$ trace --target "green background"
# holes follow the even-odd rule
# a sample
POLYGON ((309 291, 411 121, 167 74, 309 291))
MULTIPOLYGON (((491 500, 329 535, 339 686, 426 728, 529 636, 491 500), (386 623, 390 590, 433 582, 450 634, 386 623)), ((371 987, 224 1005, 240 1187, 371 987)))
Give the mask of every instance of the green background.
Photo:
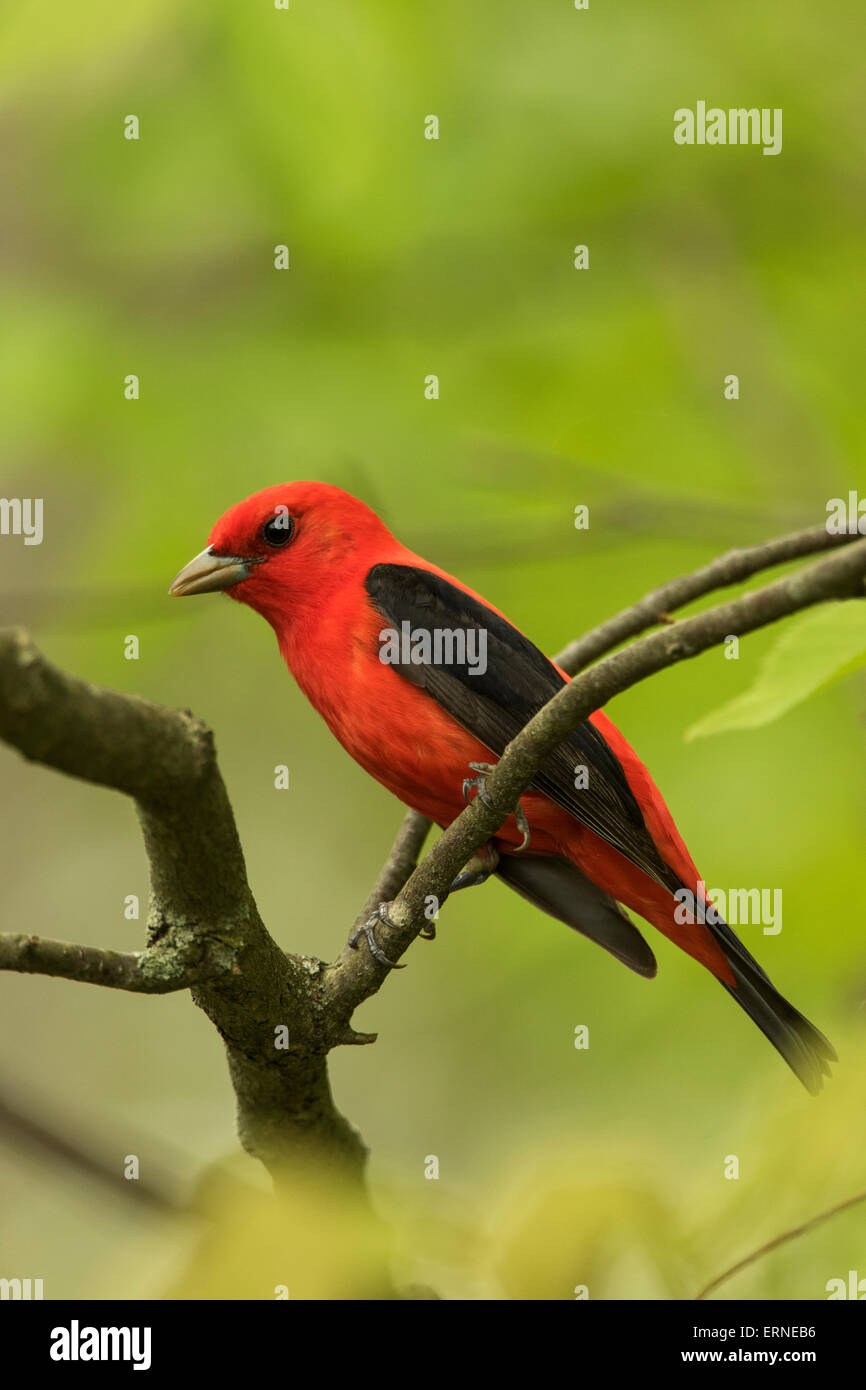
MULTIPOLYGON (((0 538, 2 622, 25 624, 51 660, 85 678, 193 710, 213 727, 262 915, 283 948, 333 959, 376 873, 402 812, 339 748, 286 673, 267 625, 216 596, 176 605, 165 589, 228 505, 272 482, 319 477, 363 496, 405 542, 482 592, 550 652, 654 586, 730 548, 824 520, 827 499, 864 485, 862 5, 686 4, 456 3, 221 2, 84 0, 79 6, 9 4, 0 21, 2 495, 44 497, 45 543, 0 538), (696 103, 783 108, 784 151, 675 146, 673 111, 696 103), (291 790, 273 790, 274 764, 290 766, 291 790), (590 246, 590 270, 573 269, 575 244, 590 246), (140 375, 141 399, 123 399, 126 374, 140 375), (740 375, 740 400, 723 398, 726 374, 740 375), (273 269, 278 243, 290 246, 291 270, 273 269), (123 659, 126 634, 139 635, 140 660, 123 659), (140 140, 122 138, 127 114, 140 117, 140 140), (590 530, 574 530, 576 505, 590 506, 590 530), (424 399, 427 374, 440 376, 440 399, 424 399), (440 140, 423 138, 427 115, 439 116, 440 140)), ((684 742, 685 728, 752 684, 773 634, 744 639, 738 662, 711 651, 620 696, 608 711, 651 768, 708 883, 783 889, 783 932, 742 931, 776 984, 835 1041, 842 1061, 820 1100, 811 1100, 710 976, 652 932, 660 976, 649 984, 494 883, 449 901, 435 945, 422 944, 355 1021, 380 1042, 332 1055, 335 1099, 369 1143, 377 1205, 390 1224, 400 1276, 453 1297, 573 1298, 687 1297, 747 1250, 863 1187, 866 958, 862 918, 864 683, 856 673, 765 728, 684 742), (576 1025, 590 1026, 590 1050, 574 1050, 576 1025), (724 1178, 726 1155, 739 1156, 740 1179, 724 1178), (429 1154, 440 1158, 439 1181, 423 1177, 429 1154)), ((117 1165, 136 1152, 144 1174, 182 1187, 235 1151, 233 1103, 220 1040, 186 997, 139 998, 59 981, 0 976, 0 1085, 21 1104, 117 1165)), ((158 1296, 167 1291, 272 1297, 251 1230, 219 1184, 210 1218, 162 1217, 0 1137, 0 1275, 44 1277, 46 1296, 158 1296), (223 1259, 201 1262, 204 1229, 225 1242, 223 1259)), ((0 750, 2 927, 130 950, 142 947, 148 872, 131 805, 28 764, 0 750), (141 895, 142 921, 124 920, 123 899, 141 895)), ((727 1286, 730 1297, 824 1298, 827 1279, 866 1272, 866 1211, 862 1207, 768 1257, 727 1286)), ((253 1187, 264 1185, 250 1159, 229 1165, 253 1187)))

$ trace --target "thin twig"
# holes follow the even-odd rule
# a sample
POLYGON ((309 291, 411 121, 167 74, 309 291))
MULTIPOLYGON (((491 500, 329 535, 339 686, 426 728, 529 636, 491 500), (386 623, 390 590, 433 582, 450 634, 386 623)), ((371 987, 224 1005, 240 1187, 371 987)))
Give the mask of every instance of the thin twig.
POLYGON ((830 534, 824 525, 818 525, 755 546, 733 549, 696 571, 667 582, 567 646, 554 660, 567 673, 574 674, 627 640, 662 622, 670 624, 672 612, 710 593, 741 582, 764 570, 801 558, 856 541, 857 534, 830 534))
POLYGON ((381 902, 390 900, 395 897, 416 867, 421 849, 432 824, 430 820, 410 808, 405 815, 386 859, 362 909, 355 920, 353 930, 363 926, 381 902))
MULTIPOLYGON (((66 1168, 98 1182, 120 1197, 140 1201, 167 1212, 183 1210, 181 1198, 147 1177, 128 1179, 122 1174, 120 1161, 112 1165, 86 1147, 80 1140, 47 1125, 0 1093, 0 1137, 9 1142, 34 1149, 63 1164, 66 1168)), ((127 1139, 127 1147, 142 1149, 141 1145, 127 1139)))
POLYGON ((866 1189, 852 1197, 820 1213, 806 1222, 781 1234, 754 1251, 706 1285, 695 1297, 695 1301, 701 1301, 732 1277, 755 1262, 764 1255, 797 1237, 803 1235, 837 1214, 858 1204, 866 1199, 866 1189))

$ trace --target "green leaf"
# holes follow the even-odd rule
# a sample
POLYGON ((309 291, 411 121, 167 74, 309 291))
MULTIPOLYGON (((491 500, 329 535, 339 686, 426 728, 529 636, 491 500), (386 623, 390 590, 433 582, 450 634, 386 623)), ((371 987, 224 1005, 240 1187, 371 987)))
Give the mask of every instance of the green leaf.
POLYGON ((866 664, 866 603, 853 600, 833 603, 804 613, 790 623, 764 659, 759 675, 751 688, 691 725, 684 735, 688 740, 738 729, 759 727, 773 721, 820 689, 866 664))

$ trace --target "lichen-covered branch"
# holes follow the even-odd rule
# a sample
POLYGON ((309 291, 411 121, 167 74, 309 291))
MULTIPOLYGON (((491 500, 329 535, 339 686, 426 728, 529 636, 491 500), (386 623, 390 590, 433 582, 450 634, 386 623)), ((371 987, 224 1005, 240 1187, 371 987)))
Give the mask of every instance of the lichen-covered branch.
POLYGON ((0 632, 0 736, 28 758, 135 797, 150 866, 151 892, 147 950, 140 957, 18 936, 0 938, 0 968, 40 972, 120 988, 160 993, 187 987, 223 1037, 237 1097, 240 1135, 245 1147, 275 1173, 298 1154, 315 1160, 320 1167, 338 1166, 360 1178, 365 1154, 362 1142, 334 1106, 327 1073, 326 1048, 312 982, 322 965, 283 953, 264 928, 248 884, 241 846, 209 730, 189 714, 164 709, 137 697, 109 691, 67 676, 45 660, 23 631, 0 632))
POLYGON ((203 960, 184 968, 178 960, 170 961, 167 953, 156 950, 129 954, 31 935, 13 933, 0 935, 0 969, 25 974, 37 974, 74 981, 95 984, 136 993, 161 994, 179 991, 220 972, 220 967, 203 960))

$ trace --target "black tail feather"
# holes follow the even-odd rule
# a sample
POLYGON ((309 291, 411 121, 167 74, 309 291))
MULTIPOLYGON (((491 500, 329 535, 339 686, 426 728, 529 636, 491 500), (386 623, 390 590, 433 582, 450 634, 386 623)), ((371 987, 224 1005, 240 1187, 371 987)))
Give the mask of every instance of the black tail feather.
MULTIPOLYGON (((656 972, 656 962, 650 949, 619 904, 590 882, 571 861, 548 856, 502 855, 496 874, 530 902, 596 942, 637 973, 651 978, 656 972)), ((757 1025, 809 1092, 816 1095, 822 1088, 824 1076, 831 1076, 829 1062, 839 1060, 829 1040, 777 991, 767 975, 727 923, 720 919, 706 924, 723 951, 737 984, 723 986, 757 1025)))
POLYGON ((725 988, 761 1030, 811 1094, 818 1094, 823 1087, 823 1077, 831 1075, 829 1061, 838 1061, 836 1053, 827 1038, 775 989, 768 977, 742 944, 728 925, 721 922, 717 925, 708 925, 722 948, 736 980, 736 987, 724 984, 725 988))

